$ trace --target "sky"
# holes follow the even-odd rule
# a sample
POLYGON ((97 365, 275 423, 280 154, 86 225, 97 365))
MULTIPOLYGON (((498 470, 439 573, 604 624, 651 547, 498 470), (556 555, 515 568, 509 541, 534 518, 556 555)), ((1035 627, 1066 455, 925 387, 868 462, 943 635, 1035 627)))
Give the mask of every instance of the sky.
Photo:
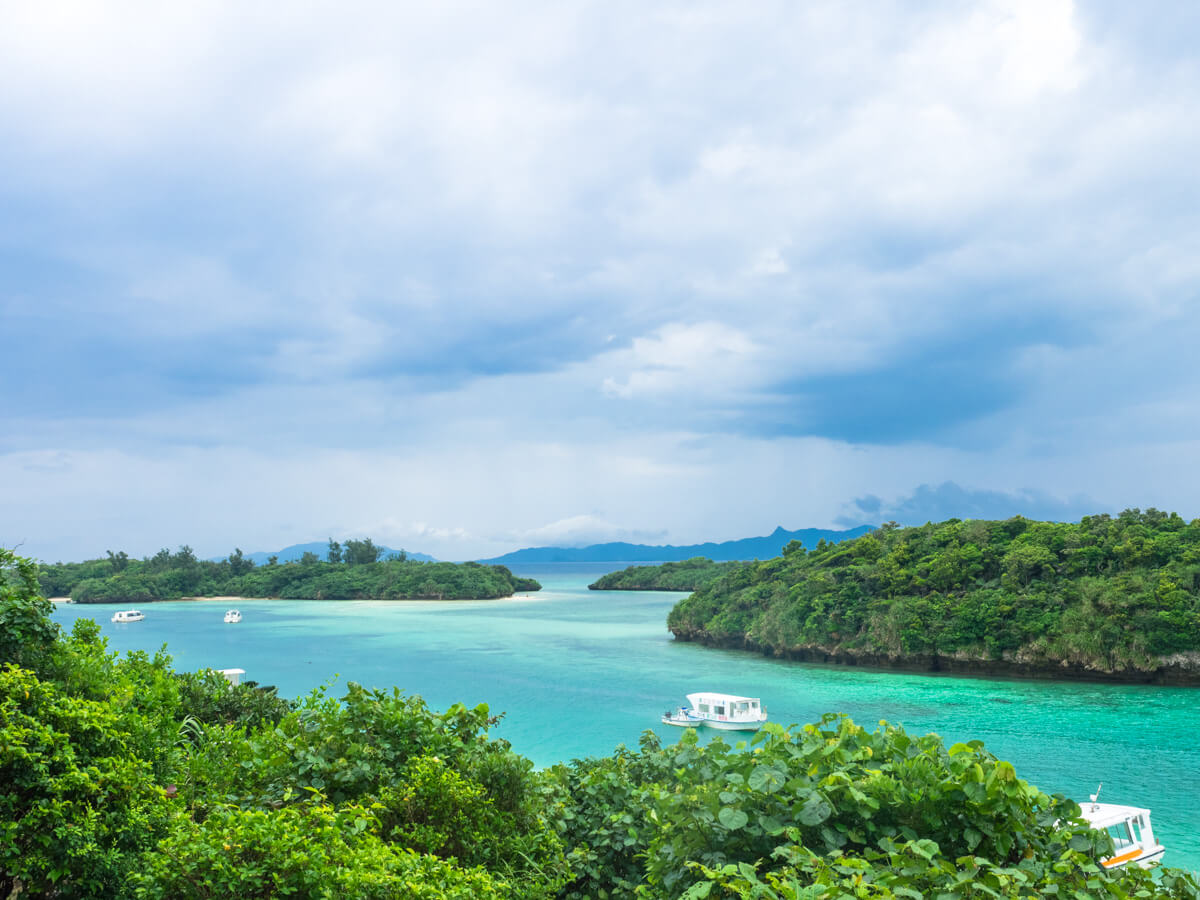
POLYGON ((299 3, 286 10, 232 2, 74 3, 0 4, 0 545, 49 562, 188 546, 204 557, 354 536, 447 559, 482 558, 525 546, 722 541, 788 529, 1015 515, 1062 520, 1147 506, 1199 516, 1200 280, 1200 6, 1175 2, 737 2, 299 3))

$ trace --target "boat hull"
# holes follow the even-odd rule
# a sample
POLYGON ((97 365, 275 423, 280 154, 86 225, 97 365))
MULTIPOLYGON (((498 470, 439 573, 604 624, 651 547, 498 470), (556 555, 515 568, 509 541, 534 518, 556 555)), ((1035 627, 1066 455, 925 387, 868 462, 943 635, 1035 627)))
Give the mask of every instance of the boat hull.
POLYGON ((710 728, 727 731, 758 731, 766 720, 745 722, 729 721, 717 721, 705 719, 697 721, 698 723, 710 728))
POLYGON ((1130 865, 1147 868, 1160 861, 1165 852, 1165 848, 1161 845, 1153 848, 1145 848, 1139 847, 1133 851, 1101 861, 1101 865, 1106 869, 1115 869, 1130 865))
POLYGON ((676 717, 668 715, 664 715, 661 719, 663 724, 680 727, 696 727, 702 723, 685 717, 676 717))
POLYGON ((724 721, 684 715, 668 715, 663 716, 661 720, 664 724, 679 727, 698 727, 702 726, 725 731, 758 731, 765 722, 766 718, 756 721, 724 721))

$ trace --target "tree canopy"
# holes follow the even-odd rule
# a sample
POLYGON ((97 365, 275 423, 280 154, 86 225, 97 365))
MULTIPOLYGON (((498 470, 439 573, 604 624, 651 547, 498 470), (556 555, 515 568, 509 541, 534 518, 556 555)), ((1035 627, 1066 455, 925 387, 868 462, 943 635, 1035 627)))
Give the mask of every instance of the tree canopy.
POLYGON ((679 638, 729 646, 745 646, 776 654, 936 666, 979 664, 1015 672, 1038 667, 1053 672, 1152 679, 1158 677, 1200 680, 1196 654, 1200 649, 1200 523, 1152 509, 1086 517, 1079 523, 1037 522, 1018 517, 1004 521, 956 520, 910 528, 888 525, 850 542, 818 545, 810 552, 793 542, 780 557, 737 569, 681 601, 670 613, 667 626, 679 638))
POLYGON ((709 585, 744 564, 736 561, 715 562, 702 556, 683 561, 663 563, 657 566, 632 566, 622 570, 606 574, 588 587, 593 590, 677 591, 692 592, 709 585))
POLYGON ((474 563, 423 562, 400 555, 381 561, 382 549, 369 539, 345 541, 344 546, 330 540, 329 561, 321 561, 311 552, 294 562, 257 566, 238 549, 221 562, 198 560, 190 547, 182 546, 175 554, 164 548, 152 557, 134 561, 123 552, 104 560, 41 566, 38 574, 42 590, 49 596, 69 596, 77 603, 114 602, 137 604, 195 596, 234 596, 329 600, 490 599, 541 589, 537 581, 516 576, 505 566, 474 563))

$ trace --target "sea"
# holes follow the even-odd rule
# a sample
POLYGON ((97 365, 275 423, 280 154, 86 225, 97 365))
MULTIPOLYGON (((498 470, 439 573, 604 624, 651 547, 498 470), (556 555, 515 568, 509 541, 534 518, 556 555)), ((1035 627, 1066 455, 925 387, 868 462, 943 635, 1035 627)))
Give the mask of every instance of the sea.
POLYGON ((114 606, 57 604, 53 617, 68 628, 75 618, 96 618, 113 651, 168 649, 178 670, 242 667, 248 680, 275 686, 283 697, 300 697, 322 686, 337 697, 349 682, 421 695, 432 708, 483 703, 502 718, 492 732, 539 765, 609 754, 621 743, 632 748, 647 729, 674 743, 681 730, 660 724, 662 714, 697 690, 761 697, 771 720, 785 725, 814 722, 827 712, 844 713, 865 727, 887 720, 915 733, 937 732, 949 744, 979 738, 994 755, 1013 762, 1019 776, 1049 793, 1062 793, 1081 802, 1099 790, 1100 801, 1150 807, 1155 834, 1167 849, 1165 864, 1200 872, 1200 815, 1197 737, 1200 733, 1200 689, 1194 688, 901 673, 775 660, 751 652, 718 650, 672 640, 664 620, 681 593, 592 591, 586 585, 622 565, 560 563, 515 570, 542 582, 542 591, 492 601, 367 601, 239 600, 243 622, 224 624, 225 602, 186 601, 146 605, 142 623, 113 624, 114 606))

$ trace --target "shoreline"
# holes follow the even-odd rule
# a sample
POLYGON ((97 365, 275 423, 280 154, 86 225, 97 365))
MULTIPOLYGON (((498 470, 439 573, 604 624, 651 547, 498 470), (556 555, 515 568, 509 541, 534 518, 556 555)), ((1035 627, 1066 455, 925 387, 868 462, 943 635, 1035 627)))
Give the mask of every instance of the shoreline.
POLYGON ((235 605, 245 602, 251 602, 264 600, 294 602, 343 603, 368 602, 399 603, 412 602, 492 602, 503 600, 516 600, 533 601, 541 598, 525 594, 514 594, 497 597, 417 597, 392 599, 366 598, 310 598, 273 596, 267 597, 250 597, 229 595, 215 596, 194 596, 140 601, 110 600, 99 602, 74 603, 69 597, 47 598, 52 603, 69 603, 82 606, 125 607, 133 605, 147 606, 165 603, 220 602, 235 605))
POLYGON ((1166 660, 1154 669, 1105 671, 1069 661, 984 659, 965 656, 931 654, 927 655, 898 656, 877 652, 861 652, 815 647, 778 648, 758 643, 744 636, 722 639, 683 630, 668 629, 675 640, 715 649, 741 651, 779 660, 830 667, 853 668, 883 672, 1042 681, 1081 682, 1178 687, 1200 687, 1200 667, 1177 660, 1166 660))

